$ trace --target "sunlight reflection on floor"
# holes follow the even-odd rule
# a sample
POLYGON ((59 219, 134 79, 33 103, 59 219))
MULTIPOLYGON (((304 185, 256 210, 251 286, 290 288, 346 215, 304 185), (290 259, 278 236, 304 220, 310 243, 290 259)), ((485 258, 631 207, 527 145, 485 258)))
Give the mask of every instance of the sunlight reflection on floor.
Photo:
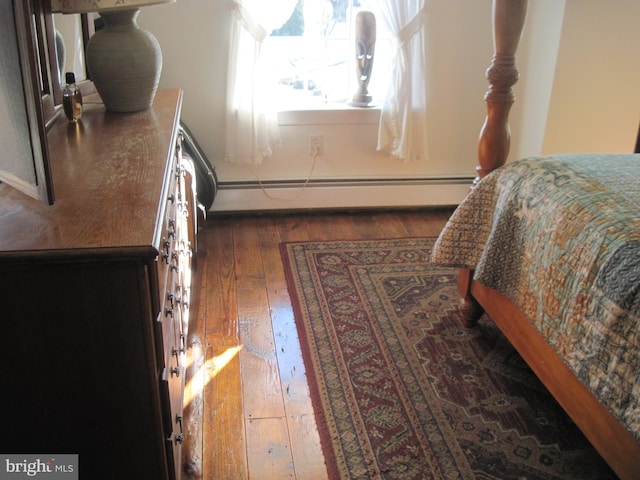
MULTIPOLYGON (((184 399, 184 406, 189 405, 193 399, 201 393, 207 385, 240 351, 243 348, 241 344, 237 346, 230 347, 222 353, 207 360, 192 376, 185 386, 184 399)), ((189 356, 190 362, 189 368, 195 359, 201 358, 202 352, 202 345, 194 345, 189 356)))

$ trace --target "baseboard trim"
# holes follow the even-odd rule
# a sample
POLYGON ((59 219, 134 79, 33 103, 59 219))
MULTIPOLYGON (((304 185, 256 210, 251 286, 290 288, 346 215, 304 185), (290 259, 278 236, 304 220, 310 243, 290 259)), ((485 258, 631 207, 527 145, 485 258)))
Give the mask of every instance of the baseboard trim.
POLYGON ((221 183, 214 202, 210 212, 257 211, 314 209, 377 208, 407 207, 450 206, 459 204, 468 192, 473 180, 472 178, 455 178, 453 179, 416 179, 313 181, 304 186, 298 182, 237 182, 221 183))

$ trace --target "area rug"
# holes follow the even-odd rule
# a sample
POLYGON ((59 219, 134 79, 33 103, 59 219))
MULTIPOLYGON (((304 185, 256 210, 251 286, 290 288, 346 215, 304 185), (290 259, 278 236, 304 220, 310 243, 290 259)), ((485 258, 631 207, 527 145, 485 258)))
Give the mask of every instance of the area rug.
POLYGON ((579 431, 489 319, 483 318, 475 329, 463 328, 457 309, 456 270, 432 265, 428 260, 434 239, 415 238, 393 240, 284 243, 280 246, 324 454, 330 479, 600 479, 616 478, 579 431))

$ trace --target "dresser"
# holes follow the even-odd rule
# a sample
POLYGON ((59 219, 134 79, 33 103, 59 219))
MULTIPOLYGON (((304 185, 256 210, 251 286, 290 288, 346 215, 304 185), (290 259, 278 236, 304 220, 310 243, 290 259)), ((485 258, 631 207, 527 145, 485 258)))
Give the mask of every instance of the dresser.
POLYGON ((2 363, 0 374, 3 434, 0 438, 0 452, 28 454, 78 454, 80 478, 103 479, 172 479, 180 477, 186 336, 188 324, 190 279, 196 243, 195 184, 192 167, 181 158, 179 127, 182 91, 160 89, 150 110, 131 114, 107 113, 101 105, 87 102, 80 124, 69 124, 63 116, 46 133, 55 197, 54 205, 46 205, 4 185, 0 185, 0 268, 2 363))

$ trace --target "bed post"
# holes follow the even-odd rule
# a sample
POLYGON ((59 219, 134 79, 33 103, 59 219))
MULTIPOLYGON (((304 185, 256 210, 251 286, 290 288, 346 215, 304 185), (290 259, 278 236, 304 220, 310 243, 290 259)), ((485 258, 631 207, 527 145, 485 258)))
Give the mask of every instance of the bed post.
POLYGON ((527 7, 527 0, 493 0, 493 34, 494 54, 486 75, 489 82, 489 88, 485 95, 487 107, 487 116, 481 130, 478 146, 478 155, 479 165, 475 168, 479 176, 474 183, 493 170, 503 165, 506 161, 509 152, 510 144, 509 113, 514 100, 512 87, 518 80, 519 73, 515 63, 515 57, 524 23, 527 7))
MULTIPOLYGON (((486 74, 490 86, 484 97, 487 105, 487 115, 481 130, 478 145, 478 156, 479 164, 476 168, 477 176, 474 182, 474 186, 485 176, 505 163, 509 152, 510 144, 509 112, 514 101, 512 87, 518 80, 519 75, 515 62, 515 58, 525 20, 528 0, 493 0, 492 13, 494 54, 486 74)), ((460 309, 465 325, 470 327, 475 325, 483 310, 471 296, 471 282, 473 278, 473 270, 461 269, 458 275, 458 288, 461 296, 460 309)))

